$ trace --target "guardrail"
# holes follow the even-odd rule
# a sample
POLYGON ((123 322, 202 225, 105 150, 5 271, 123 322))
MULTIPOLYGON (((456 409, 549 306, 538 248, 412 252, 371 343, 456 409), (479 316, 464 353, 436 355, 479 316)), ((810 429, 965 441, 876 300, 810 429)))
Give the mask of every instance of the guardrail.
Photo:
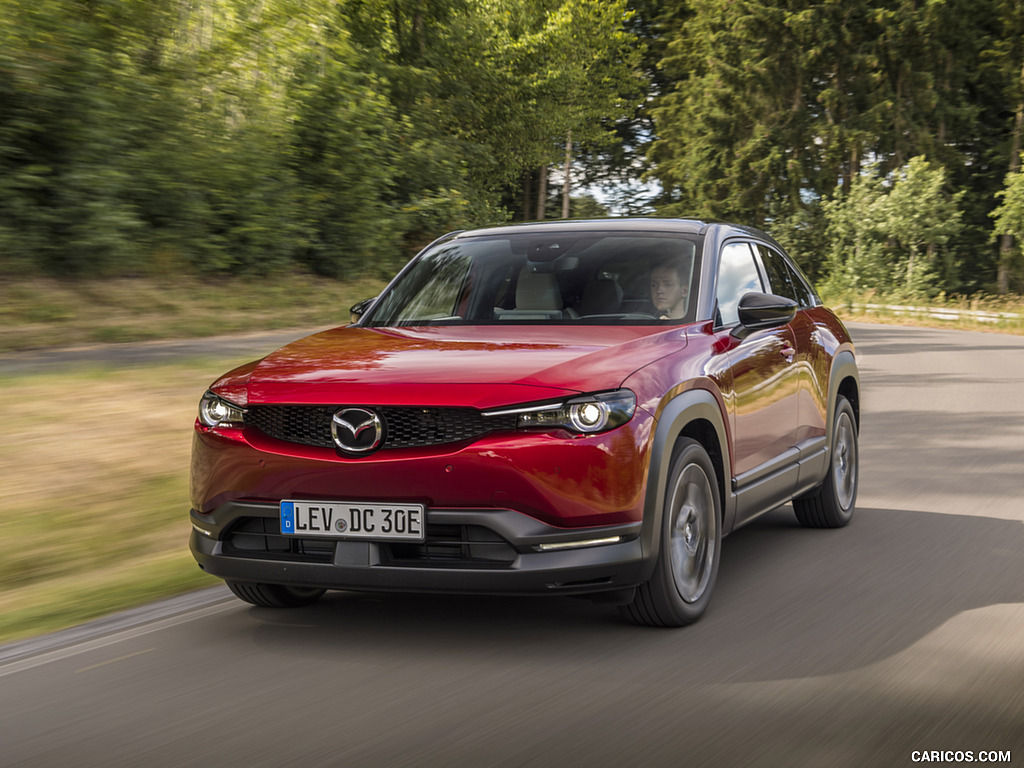
POLYGON ((982 310, 971 310, 936 307, 919 307, 903 305, 890 305, 853 303, 851 308, 869 314, 873 312, 884 312, 895 314, 919 315, 942 320, 954 321, 965 318, 985 323, 995 323, 1017 321, 1021 320, 1024 315, 1017 313, 982 310))

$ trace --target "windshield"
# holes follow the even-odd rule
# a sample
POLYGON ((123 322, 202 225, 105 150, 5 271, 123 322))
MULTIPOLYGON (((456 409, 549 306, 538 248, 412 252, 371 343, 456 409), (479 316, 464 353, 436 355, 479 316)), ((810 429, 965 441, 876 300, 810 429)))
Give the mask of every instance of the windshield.
POLYGON ((700 237, 679 235, 620 233, 538 233, 495 236, 468 237, 444 242, 421 255, 401 276, 360 325, 378 327, 419 325, 540 324, 664 324, 692 322, 696 303, 700 237))

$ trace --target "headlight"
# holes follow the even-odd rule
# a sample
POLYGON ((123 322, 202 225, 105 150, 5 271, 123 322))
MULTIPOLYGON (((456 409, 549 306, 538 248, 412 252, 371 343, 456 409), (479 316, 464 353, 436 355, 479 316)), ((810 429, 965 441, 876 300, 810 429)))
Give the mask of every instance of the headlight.
POLYGON ((517 429, 542 429, 561 428, 584 434, 593 434, 613 429, 629 421, 635 411, 636 402, 634 394, 627 389, 584 396, 557 403, 519 406, 486 411, 484 417, 517 414, 517 429))
POLYGON ((245 410, 217 396, 211 392, 207 392, 201 400, 199 407, 199 421, 209 428, 225 425, 239 425, 243 422, 245 410))

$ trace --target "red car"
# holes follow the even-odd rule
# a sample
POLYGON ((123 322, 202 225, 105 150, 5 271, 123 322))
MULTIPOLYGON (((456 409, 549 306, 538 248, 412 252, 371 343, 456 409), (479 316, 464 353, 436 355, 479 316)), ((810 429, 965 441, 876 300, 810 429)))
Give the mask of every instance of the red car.
POLYGON ((311 603, 328 589, 426 592, 586 595, 617 605, 635 622, 661 626, 687 625, 702 615, 715 585, 723 535, 790 500, 800 522, 810 527, 842 527, 854 512, 858 474, 859 377, 851 337, 782 248, 763 232, 743 226, 687 220, 613 219, 519 225, 448 234, 416 256, 377 298, 356 306, 357 322, 302 339, 220 377, 202 398, 195 427, 191 474, 191 549, 201 568, 225 580, 237 597, 259 606, 284 607, 311 603))

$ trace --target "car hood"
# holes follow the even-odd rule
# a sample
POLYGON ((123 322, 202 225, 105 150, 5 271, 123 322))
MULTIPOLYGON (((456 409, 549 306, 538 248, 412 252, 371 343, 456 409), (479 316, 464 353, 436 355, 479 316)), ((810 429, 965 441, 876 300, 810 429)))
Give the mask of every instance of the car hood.
POLYGON ((340 404, 450 406, 459 405, 486 408, 617 388, 632 372, 686 346, 686 333, 682 327, 636 326, 564 326, 446 326, 399 329, 337 328, 303 338, 220 380, 212 387, 226 396, 243 388, 247 403, 340 404))

